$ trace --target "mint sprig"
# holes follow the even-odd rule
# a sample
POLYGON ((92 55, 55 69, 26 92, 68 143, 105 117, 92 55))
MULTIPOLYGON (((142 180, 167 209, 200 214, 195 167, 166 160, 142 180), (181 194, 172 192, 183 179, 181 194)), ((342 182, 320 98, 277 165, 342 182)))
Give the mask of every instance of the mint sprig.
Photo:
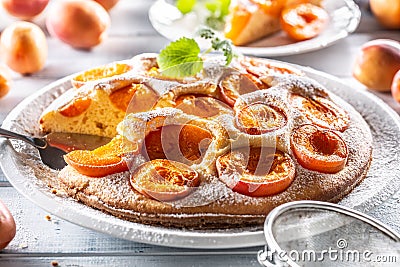
POLYGON ((162 50, 160 52, 157 58, 157 62, 160 70, 163 75, 173 78, 180 78, 193 76, 200 72, 203 68, 203 59, 201 57, 213 51, 221 51, 225 57, 226 65, 230 64, 234 55, 232 45, 229 40, 219 38, 214 31, 208 28, 204 28, 197 33, 200 37, 210 41, 211 47, 201 54, 200 53, 200 48, 198 44, 194 39, 183 37, 171 43, 162 50))
POLYGON ((203 62, 199 55, 200 53, 200 47, 194 39, 183 37, 178 40, 174 42, 171 42, 168 46, 161 50, 157 58, 157 62, 160 69, 162 73, 166 76, 179 78, 183 77, 192 76, 197 73, 203 69, 203 62))
POLYGON ((216 51, 220 51, 224 54, 226 62, 226 65, 229 65, 231 63, 234 54, 231 41, 226 39, 221 39, 215 35, 217 34, 212 30, 208 28, 203 28, 198 31, 198 35, 203 38, 207 40, 211 40, 211 45, 212 50, 216 51))

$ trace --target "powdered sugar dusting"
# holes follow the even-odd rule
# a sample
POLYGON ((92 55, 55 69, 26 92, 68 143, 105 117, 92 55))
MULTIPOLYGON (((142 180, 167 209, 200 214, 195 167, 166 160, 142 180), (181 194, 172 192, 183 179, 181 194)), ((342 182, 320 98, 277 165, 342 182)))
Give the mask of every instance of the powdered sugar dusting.
MULTIPOLYGON (((356 93, 349 90, 346 86, 321 76, 313 74, 325 87, 336 92, 345 99, 354 105, 371 127, 374 140, 374 152, 371 168, 366 178, 353 192, 343 199, 342 203, 351 207, 357 207, 365 211, 383 201, 396 187, 399 177, 398 172, 395 168, 399 165, 398 151, 399 143, 397 136, 399 135, 399 124, 389 112, 373 99, 362 95, 355 98, 356 93)), ((44 194, 46 198, 55 200, 62 205, 68 205, 73 213, 80 214, 84 213, 100 222, 98 224, 117 225, 127 229, 138 225, 109 216, 70 200, 62 198, 62 190, 60 195, 51 194, 48 188, 48 182, 54 183, 49 187, 57 188, 57 173, 49 169, 41 163, 37 153, 34 149, 20 142, 12 142, 13 147, 16 151, 12 155, 17 165, 13 166, 18 174, 10 179, 15 187, 25 191, 25 194, 33 198, 38 195, 44 194)), ((42 110, 70 86, 69 81, 53 86, 20 107, 17 113, 11 114, 2 126, 21 133, 39 135, 40 132, 37 121, 42 110)), ((234 193, 211 174, 205 174, 212 180, 222 186, 217 192, 211 187, 195 190, 198 195, 207 194, 204 199, 218 199, 209 205, 214 213, 200 212, 190 214, 187 209, 182 212, 172 213, 164 215, 179 218, 195 218, 220 216, 229 205, 235 206, 239 203, 248 208, 249 212, 253 212, 255 206, 259 206, 263 201, 257 198, 251 198, 234 193)), ((349 112, 351 119, 351 125, 342 135, 348 145, 351 156, 346 164, 354 167, 353 171, 359 167, 359 158, 364 156, 367 146, 364 142, 370 138, 369 131, 365 131, 368 127, 359 114, 353 108, 337 97, 331 94, 330 95, 334 101, 349 112)), ((324 175, 304 170, 301 166, 297 166, 296 171, 301 178, 296 180, 286 193, 269 198, 277 205, 286 200, 297 196, 298 191, 314 182, 321 190, 337 186, 340 180, 331 175, 324 175)), ((96 180, 103 186, 107 186, 108 194, 118 189, 118 194, 122 196, 133 192, 128 183, 129 173, 125 173, 96 180)), ((126 239, 148 241, 155 240, 155 234, 139 234, 151 231, 155 227, 140 226, 141 231, 136 233, 131 232, 116 234, 126 239)), ((236 129, 230 115, 219 118, 228 125, 232 126, 232 132, 236 129)), ((144 205, 139 195, 121 202, 125 204, 138 200, 140 205, 144 205)), ((112 208, 106 203, 102 203, 111 209, 115 209, 124 214, 138 214, 121 208, 112 208)), ((191 200, 194 206, 198 204, 196 199, 191 200)), ((222 231, 235 233, 234 229, 222 231)), ((61 213, 61 210, 54 209, 54 213, 61 213)), ((235 211, 229 210, 233 215, 235 211)), ((337 192, 338 197, 342 192, 337 192)), ((268 211, 263 209, 263 213, 268 211)), ((198 232, 200 237, 202 232, 198 232)), ((341 175, 346 176, 345 172, 341 175)))

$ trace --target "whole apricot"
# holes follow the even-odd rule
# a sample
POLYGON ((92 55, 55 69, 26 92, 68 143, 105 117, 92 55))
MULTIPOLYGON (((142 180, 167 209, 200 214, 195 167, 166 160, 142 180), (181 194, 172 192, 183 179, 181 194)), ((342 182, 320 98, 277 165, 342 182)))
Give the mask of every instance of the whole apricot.
POLYGON ((392 29, 400 29, 400 1, 398 0, 370 0, 370 6, 373 13, 381 25, 382 25, 387 28, 392 29))
POLYGON ((380 91, 390 91, 394 75, 400 68, 400 43, 396 41, 387 39, 375 39, 377 40, 370 41, 364 44, 356 58, 355 64, 353 68, 353 76, 370 89, 380 91))
POLYGON ((393 81, 391 87, 391 92, 393 97, 396 101, 400 103, 400 69, 395 75, 393 79, 393 81))
POLYGON ((4 62, 13 70, 22 74, 30 74, 39 71, 44 67, 47 57, 47 42, 46 37, 42 30, 36 25, 32 23, 23 21, 18 21, 8 26, 1 35, 0 40, 0 49, 4 62))
POLYGON ((46 7, 49 2, 49 0, 28 0, 30 1, 24 0, 2 0, 2 4, 5 11, 12 16, 15 17, 22 19, 30 19, 40 14, 46 7))
POLYGON ((108 11, 114 7, 117 3, 120 0, 94 0, 100 4, 108 11))
POLYGON ((7 95, 10 89, 10 83, 11 79, 10 74, 7 68, 3 66, 0 65, 0 99, 6 95, 7 95))
POLYGON ((0 250, 1 250, 7 246, 15 236, 16 234, 16 225, 13 217, 8 209, 0 199, 0 250))
POLYGON ((47 5, 49 1, 50 0, 28 0, 30 1, 24 0, 2 0, 2 5, 9 15, 22 19, 30 19, 38 15, 44 10, 47 5))
POLYGON ((106 31, 110 25, 110 18, 106 10, 98 3, 94 1, 80 0, 68 0, 64 1, 55 1, 46 18, 46 26, 51 35, 70 45, 75 48, 89 49, 100 44, 106 36, 106 31))

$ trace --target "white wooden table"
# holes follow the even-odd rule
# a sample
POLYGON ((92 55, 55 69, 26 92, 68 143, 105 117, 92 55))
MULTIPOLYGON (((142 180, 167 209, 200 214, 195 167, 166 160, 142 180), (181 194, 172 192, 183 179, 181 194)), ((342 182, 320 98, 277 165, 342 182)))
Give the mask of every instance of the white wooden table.
MULTIPOLYGON (((230 250, 195 250, 168 248, 131 242, 119 239, 74 225, 49 214, 22 197, 8 182, 4 175, 0 170, 0 197, 6 204, 14 215, 17 226, 17 235, 8 247, 0 252, 0 266, 51 266, 54 261, 60 266, 226 266, 258 266, 256 254, 260 247, 230 250), (46 215, 50 215, 51 219, 47 220, 46 215)), ((168 40, 160 36, 151 26, 147 16, 147 10, 154 1, 148 0, 135 1, 121 0, 117 6, 111 11, 112 25, 109 38, 102 44, 89 52, 75 50, 53 38, 48 37, 49 57, 45 69, 39 73, 26 77, 13 74, 14 82, 10 94, 0 101, 0 122, 4 119, 11 109, 26 97, 51 82, 69 74, 101 64, 121 59, 125 59, 144 52, 157 52, 167 44, 168 40)), ((356 91, 366 89, 351 77, 351 68, 360 45, 369 40, 379 38, 388 38, 400 41, 400 31, 386 31, 379 26, 367 10, 365 0, 360 4, 363 12, 362 21, 356 33, 330 47, 321 50, 300 55, 281 57, 277 59, 307 66, 335 75, 353 86, 356 91)), ((400 193, 397 194, 369 214, 383 221, 400 231, 400 193)), ((378 95, 400 114, 400 106, 387 93, 378 95)), ((0 29, 8 20, 4 14, 0 13, 0 29)), ((43 17, 39 17, 36 22, 43 27, 43 17)))

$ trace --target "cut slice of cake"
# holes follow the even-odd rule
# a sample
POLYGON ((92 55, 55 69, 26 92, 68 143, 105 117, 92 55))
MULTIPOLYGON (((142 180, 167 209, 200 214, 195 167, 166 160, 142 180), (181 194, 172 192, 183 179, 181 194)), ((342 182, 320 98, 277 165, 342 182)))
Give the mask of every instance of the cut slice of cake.
POLYGON ((322 0, 238 0, 232 4, 230 13, 227 19, 224 32, 226 38, 232 40, 233 44, 239 46, 253 42, 278 31, 281 29, 280 24, 280 15, 283 9, 299 3, 311 3, 317 5, 321 4, 322 0))
POLYGON ((83 86, 77 90, 70 89, 60 97, 53 102, 42 114, 39 121, 41 129, 44 133, 57 132, 63 132, 89 134, 108 137, 112 137, 116 135, 116 127, 118 123, 124 119, 128 106, 134 112, 144 111, 149 109, 148 103, 151 103, 158 99, 158 95, 150 88, 142 83, 142 79, 134 78, 136 79, 122 79, 108 83, 102 83, 94 85, 90 84, 83 86), (134 96, 140 96, 140 101, 134 96), (150 101, 142 101, 147 98, 150 101))

